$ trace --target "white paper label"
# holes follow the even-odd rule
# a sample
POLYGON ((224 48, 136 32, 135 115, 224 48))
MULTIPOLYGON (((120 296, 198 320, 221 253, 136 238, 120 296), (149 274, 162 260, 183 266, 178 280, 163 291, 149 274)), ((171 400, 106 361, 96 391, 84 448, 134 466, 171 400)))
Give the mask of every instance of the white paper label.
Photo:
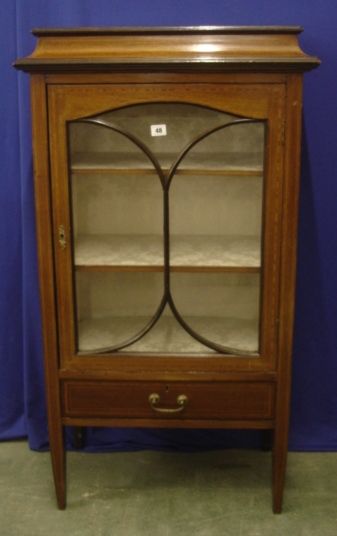
POLYGON ((151 135, 152 137, 159 136, 166 136, 167 134, 167 129, 166 124, 158 124, 156 125, 151 125, 151 135))

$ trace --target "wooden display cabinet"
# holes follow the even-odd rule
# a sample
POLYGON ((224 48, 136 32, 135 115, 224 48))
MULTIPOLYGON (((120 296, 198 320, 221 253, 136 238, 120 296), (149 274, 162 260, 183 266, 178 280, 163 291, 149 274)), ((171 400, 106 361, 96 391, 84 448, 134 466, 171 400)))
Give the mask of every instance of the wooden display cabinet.
POLYGON ((17 61, 16 67, 31 74, 37 231, 38 236, 50 442, 58 507, 65 508, 65 460, 63 426, 163 427, 260 429, 273 431, 273 511, 281 512, 287 452, 295 278, 297 207, 299 176, 302 72, 320 64, 316 58, 305 55, 298 46, 299 27, 204 27, 196 28, 37 29, 38 45, 31 56, 17 61))

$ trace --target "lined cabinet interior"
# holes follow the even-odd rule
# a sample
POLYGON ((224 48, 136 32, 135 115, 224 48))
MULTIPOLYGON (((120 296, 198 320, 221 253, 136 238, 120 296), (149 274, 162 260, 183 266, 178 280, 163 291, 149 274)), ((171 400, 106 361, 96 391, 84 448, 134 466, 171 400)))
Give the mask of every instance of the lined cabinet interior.
POLYGON ((202 106, 174 102, 132 105, 67 122, 69 180, 71 193, 72 238, 75 286, 77 351, 84 353, 120 351, 195 354, 202 353, 259 354, 262 257, 262 218, 264 198, 264 167, 267 130, 266 121, 233 115, 202 106))

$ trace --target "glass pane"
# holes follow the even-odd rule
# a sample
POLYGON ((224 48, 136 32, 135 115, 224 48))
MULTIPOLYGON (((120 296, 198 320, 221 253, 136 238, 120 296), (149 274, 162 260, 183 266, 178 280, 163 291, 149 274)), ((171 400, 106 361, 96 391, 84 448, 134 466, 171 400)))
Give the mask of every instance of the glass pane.
POLYGON ((109 112, 99 117, 108 123, 129 132, 143 142, 149 150, 153 153, 163 169, 169 169, 183 150, 197 137, 201 135, 207 130, 220 126, 233 120, 233 116, 204 107, 178 103, 149 103, 149 104, 130 106, 109 112))
POLYGON ((78 329, 78 350, 84 352, 105 351, 109 348, 123 345, 139 333, 151 320, 160 304, 163 292, 162 287, 162 277, 160 273, 128 272, 109 272, 79 271, 76 276, 77 313, 78 329))
POLYGON ((259 274, 205 273, 172 273, 171 278, 171 285, 174 302, 179 313, 188 326, 198 335, 206 339, 215 345, 219 345, 229 352, 257 353, 259 348, 259 324, 260 278, 259 274))
POLYGON ((179 323, 167 305, 164 311, 158 321, 144 337, 128 347, 125 351, 167 354, 205 354, 214 353, 214 351, 206 347, 189 334, 179 323))
MULTIPOLYGON (((198 141, 185 156, 180 166, 182 168, 192 168, 194 162, 199 162, 200 171, 204 171, 210 169, 214 172, 223 175, 227 175, 231 173, 237 176, 253 176, 263 171, 264 147, 264 122, 251 121, 248 119, 243 119, 233 116, 225 116, 226 120, 219 122, 219 129, 210 133, 198 141), (220 128, 222 124, 225 128, 220 128)), ((210 129, 206 122, 204 131, 205 135, 210 129)))
POLYGON ((175 272, 182 270, 191 272, 190 279, 185 280, 186 276, 174 273, 171 277, 172 296, 183 319, 201 336, 218 345, 231 348, 235 351, 258 351, 260 316, 260 277, 261 269, 264 162, 264 122, 242 122, 238 121, 204 137, 187 152, 171 182, 170 191, 170 263, 175 272), (197 295, 202 296, 203 314, 189 307, 197 295), (192 162, 199 162, 199 167, 187 174, 192 162), (246 329, 242 327, 244 313, 246 329), (253 303, 253 310, 247 305, 253 303), (177 283, 184 280, 183 286, 177 283), (224 273, 216 276, 214 272, 224 273), (218 302, 220 298, 222 310, 218 302))
POLYGON ((122 351, 170 353, 259 352, 261 244, 265 123, 241 118, 205 107, 179 103, 151 103, 125 107, 68 124, 73 233, 73 256, 75 267, 75 312, 77 327, 77 348, 84 352, 122 351), (170 291, 177 309, 176 318, 168 305, 170 291), (169 270, 171 274, 164 286, 165 274, 169 270))
POLYGON ((79 350, 98 350, 108 346, 118 346, 135 335, 146 325, 157 309, 163 294, 162 274, 158 279, 150 293, 140 294, 137 290, 130 292, 131 281, 137 281, 141 287, 150 275, 147 271, 155 269, 163 272, 163 210, 161 182, 148 156, 132 141, 122 134, 103 126, 82 122, 69 123, 71 192, 72 196, 73 252, 75 268, 75 302, 77 306, 76 315, 78 324, 77 335, 77 346, 79 350), (115 319, 108 328, 110 317, 136 316, 137 320, 123 329, 115 319), (108 321, 104 329, 92 327, 104 318, 108 321), (97 335, 88 337, 88 321, 91 327, 89 331, 97 335), (146 272, 132 274, 132 270, 146 272), (130 162, 127 155, 132 155, 130 162))

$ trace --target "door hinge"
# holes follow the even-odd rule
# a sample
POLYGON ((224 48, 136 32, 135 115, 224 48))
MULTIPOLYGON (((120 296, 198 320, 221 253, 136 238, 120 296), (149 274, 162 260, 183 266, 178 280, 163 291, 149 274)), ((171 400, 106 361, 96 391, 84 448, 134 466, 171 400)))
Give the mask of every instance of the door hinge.
POLYGON ((63 225, 60 225, 58 228, 58 238, 59 244, 62 249, 65 249, 67 244, 65 230, 63 225))

